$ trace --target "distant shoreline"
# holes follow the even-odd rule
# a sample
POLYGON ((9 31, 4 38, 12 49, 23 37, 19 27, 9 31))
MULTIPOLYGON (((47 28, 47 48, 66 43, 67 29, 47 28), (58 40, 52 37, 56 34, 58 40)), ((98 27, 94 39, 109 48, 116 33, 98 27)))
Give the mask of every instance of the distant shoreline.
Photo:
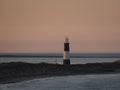
POLYGON ((0 64, 0 82, 1 84, 8 83, 13 83, 25 80, 30 80, 36 78, 41 78, 57 76, 75 75, 94 74, 103 74, 116 73, 120 73, 120 61, 114 61, 116 62, 102 63, 95 63, 79 64, 67 65, 53 64, 43 63, 35 64, 19 62, 3 63, 0 64))
MULTIPOLYGON (((0 53, 0 57, 45 57, 47 58, 52 57, 50 58, 54 57, 52 58, 57 57, 63 57, 63 54, 61 53, 0 53)), ((70 57, 75 58, 120 58, 120 53, 70 53, 70 57)))

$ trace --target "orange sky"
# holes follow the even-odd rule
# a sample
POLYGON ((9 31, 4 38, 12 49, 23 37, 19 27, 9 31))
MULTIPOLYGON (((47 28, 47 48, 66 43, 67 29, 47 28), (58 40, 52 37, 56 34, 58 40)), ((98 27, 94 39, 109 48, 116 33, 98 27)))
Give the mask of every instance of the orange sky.
POLYGON ((70 40, 71 44, 71 52, 120 52, 120 0, 0 0, 0 52, 62 52, 63 50, 63 43, 66 36, 68 36, 70 40))

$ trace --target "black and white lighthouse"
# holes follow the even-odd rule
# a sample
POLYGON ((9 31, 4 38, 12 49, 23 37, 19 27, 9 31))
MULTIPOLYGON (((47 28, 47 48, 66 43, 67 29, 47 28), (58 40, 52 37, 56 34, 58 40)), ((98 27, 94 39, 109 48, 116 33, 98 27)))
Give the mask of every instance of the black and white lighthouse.
POLYGON ((70 63, 70 52, 69 41, 68 37, 66 37, 64 45, 64 49, 63 58, 63 64, 65 65, 69 65, 70 63))

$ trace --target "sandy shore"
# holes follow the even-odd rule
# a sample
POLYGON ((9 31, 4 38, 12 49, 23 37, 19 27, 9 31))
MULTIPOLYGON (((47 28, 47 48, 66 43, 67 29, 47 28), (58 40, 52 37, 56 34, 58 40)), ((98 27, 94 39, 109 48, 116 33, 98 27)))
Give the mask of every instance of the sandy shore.
POLYGON ((43 63, 35 64, 19 62, 5 63, 0 64, 0 84, 10 83, 21 82, 19 81, 29 80, 37 78, 42 78, 49 77, 60 76, 75 75, 92 74, 103 74, 107 73, 105 74, 114 73, 120 73, 120 63, 118 60, 117 62, 107 63, 95 63, 83 64, 67 65, 51 64, 43 63))

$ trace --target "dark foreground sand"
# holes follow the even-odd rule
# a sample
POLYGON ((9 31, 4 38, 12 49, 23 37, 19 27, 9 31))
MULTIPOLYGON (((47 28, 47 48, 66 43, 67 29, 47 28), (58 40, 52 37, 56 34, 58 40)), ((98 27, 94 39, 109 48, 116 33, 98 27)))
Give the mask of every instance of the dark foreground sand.
POLYGON ((103 74, 116 73, 120 73, 120 61, 115 61, 117 62, 105 63, 96 63, 80 64, 68 65, 52 64, 43 63, 35 64, 19 62, 3 63, 0 64, 0 84, 9 83, 13 83, 25 80, 30 80, 36 78, 41 78, 57 76, 75 75, 88 74, 103 74))

